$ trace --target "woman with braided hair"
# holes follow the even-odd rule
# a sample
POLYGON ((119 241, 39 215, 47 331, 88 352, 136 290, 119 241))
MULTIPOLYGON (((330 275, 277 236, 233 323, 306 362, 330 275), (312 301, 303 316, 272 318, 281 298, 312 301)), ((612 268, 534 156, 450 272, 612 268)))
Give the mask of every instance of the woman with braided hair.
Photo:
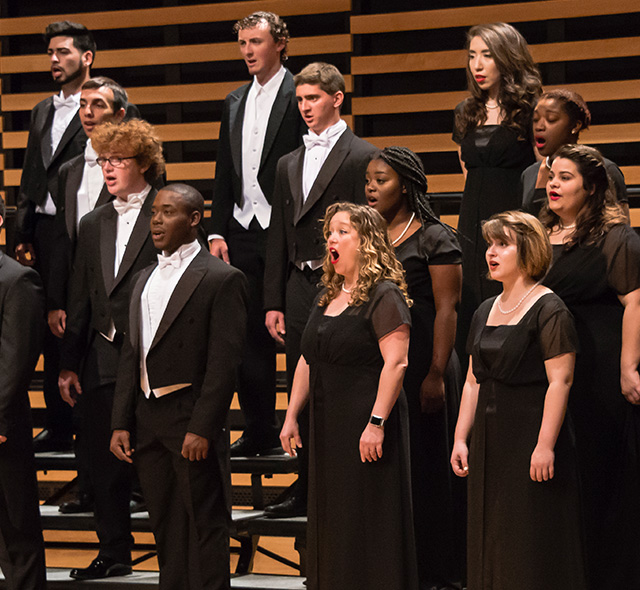
POLYGON ((460 248, 452 230, 439 222, 429 203, 426 178, 422 163, 416 154, 404 147, 387 147, 374 156, 368 167, 366 175, 366 195, 369 205, 382 214, 388 224, 389 237, 405 270, 409 294, 415 304, 411 307, 412 326, 409 353, 409 364, 403 383, 409 406, 412 482, 414 503, 414 525, 421 588, 451 588, 461 578, 464 538, 461 530, 464 525, 464 506, 463 487, 451 476, 448 461, 451 451, 452 431, 457 416, 461 385, 459 364, 453 348, 456 326, 456 306, 459 302, 462 273, 460 248), (456 485, 461 492, 456 507, 451 488, 456 485))

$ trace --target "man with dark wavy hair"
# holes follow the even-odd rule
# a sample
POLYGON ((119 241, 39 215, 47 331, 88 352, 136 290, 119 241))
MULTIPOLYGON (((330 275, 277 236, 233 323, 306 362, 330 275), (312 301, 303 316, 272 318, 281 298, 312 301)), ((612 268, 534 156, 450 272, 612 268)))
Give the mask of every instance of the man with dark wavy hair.
POLYGON ((297 110, 293 76, 284 66, 289 35, 286 23, 276 14, 259 11, 242 19, 234 25, 240 50, 253 81, 231 92, 226 98, 222 118, 216 168, 216 182, 212 205, 210 253, 241 269, 250 281, 250 301, 246 347, 239 373, 238 393, 246 424, 243 436, 231 446, 231 454, 235 456, 281 453, 278 437, 279 429, 275 413, 276 385, 275 344, 264 327, 263 302, 263 283, 265 264, 266 236, 270 221, 276 166, 279 158, 299 147, 305 127, 297 110))
MULTIPOLYGON (((59 89, 59 94, 46 98, 32 109, 28 140, 17 203, 16 236, 15 254, 18 261, 27 266, 33 266, 40 274, 47 296, 51 271, 52 243, 58 191, 58 171, 63 163, 82 153, 86 139, 79 117, 80 89, 89 78, 96 51, 96 45, 90 32, 83 25, 66 21, 51 23, 46 29, 44 36, 50 61, 50 69, 53 81, 59 89)), ((59 341, 50 331, 45 329, 43 349, 44 359, 44 394, 47 410, 46 429, 35 438, 35 451, 66 450, 72 446, 72 423, 70 410, 61 402, 57 386, 59 355, 59 341)))

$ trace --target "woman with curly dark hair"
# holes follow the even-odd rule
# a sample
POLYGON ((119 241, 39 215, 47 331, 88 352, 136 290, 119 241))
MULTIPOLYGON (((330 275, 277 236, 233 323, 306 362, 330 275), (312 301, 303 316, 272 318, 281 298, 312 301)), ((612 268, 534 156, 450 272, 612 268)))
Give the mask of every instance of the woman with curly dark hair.
POLYGON ((457 347, 462 360, 465 356, 462 349, 473 313, 481 301, 497 293, 498 286, 487 279, 484 255, 486 248, 481 233, 481 222, 496 213, 520 208, 519 182, 522 171, 535 161, 531 133, 531 118, 536 101, 541 92, 541 80, 525 40, 515 28, 505 22, 473 26, 467 34, 467 79, 470 96, 456 107, 453 139, 459 146, 460 161, 466 181, 460 212, 458 230, 463 256, 463 288, 457 347))
MULTIPOLYGON (((546 186, 553 154, 562 146, 568 144, 577 144, 581 132, 587 130, 591 122, 591 114, 587 104, 581 95, 569 89, 559 88, 544 93, 538 100, 533 113, 533 139, 537 149, 543 160, 536 162, 523 171, 521 178, 522 209, 537 216, 543 204, 547 202, 546 186)), ((618 166, 610 160, 603 158, 607 172, 612 180, 616 198, 621 204, 626 215, 628 216, 628 197, 624 176, 618 166)))
POLYGON ((574 316, 580 345, 569 406, 575 425, 578 462, 583 490, 587 552, 591 589, 638 588, 640 573, 638 550, 640 544, 640 381, 640 238, 628 225, 622 209, 615 199, 603 159, 597 150, 588 146, 564 145, 554 155, 547 185, 548 202, 541 208, 540 217, 548 232, 553 250, 553 265, 543 282, 561 297, 574 316))
POLYGON ((407 364, 410 320, 407 289, 401 264, 396 258, 382 216, 370 207, 346 203, 336 203, 327 208, 324 223, 324 234, 327 244, 322 281, 325 288, 317 299, 302 337, 302 355, 296 369, 289 405, 280 437, 284 449, 291 455, 300 444, 297 419, 306 402, 310 403, 310 474, 307 541, 307 582, 309 590, 334 590, 340 588, 365 588, 369 590, 418 590, 412 520, 409 462, 407 404, 401 385, 407 364))

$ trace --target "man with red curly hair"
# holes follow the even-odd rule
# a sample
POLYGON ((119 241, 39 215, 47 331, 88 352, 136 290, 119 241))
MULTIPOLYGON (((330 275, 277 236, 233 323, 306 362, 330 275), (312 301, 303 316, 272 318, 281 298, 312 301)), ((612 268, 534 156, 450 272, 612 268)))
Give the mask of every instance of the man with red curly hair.
POLYGON ((157 253, 150 235, 151 208, 157 192, 150 184, 165 170, 161 144, 153 127, 147 122, 135 119, 121 124, 104 123, 94 130, 91 138, 107 189, 116 199, 87 213, 80 222, 74 267, 70 282, 66 329, 64 334, 59 385, 62 397, 70 405, 79 404, 81 428, 90 434, 86 441, 89 460, 89 478, 94 489, 96 529, 100 544, 99 554, 88 567, 72 569, 70 576, 76 579, 95 579, 131 573, 131 531, 129 511, 132 472, 131 465, 118 461, 109 451, 111 432, 110 424, 118 363, 125 332, 128 326, 130 285, 132 277, 155 260, 157 253))

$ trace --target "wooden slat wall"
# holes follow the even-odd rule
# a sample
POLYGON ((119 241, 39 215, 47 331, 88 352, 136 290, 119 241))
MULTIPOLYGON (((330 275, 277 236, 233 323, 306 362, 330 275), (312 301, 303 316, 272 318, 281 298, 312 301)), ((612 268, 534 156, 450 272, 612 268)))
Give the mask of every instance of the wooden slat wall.
MULTIPOLYGON (((346 110, 348 123, 361 135, 380 147, 393 144, 406 145, 421 155, 427 169, 431 190, 436 193, 459 193, 463 186, 454 142, 450 138, 453 107, 466 96, 464 33, 473 24, 500 20, 511 22, 523 32, 542 71, 546 88, 569 86, 584 95, 594 114, 593 128, 583 134, 582 141, 596 145, 620 164, 630 186, 640 184, 640 39, 637 35, 640 13, 637 0, 564 0, 526 1, 478 6, 456 6, 463 1, 433 2, 447 8, 421 9, 425 4, 414 0, 265 0, 151 7, 145 9, 113 10, 121 5, 99 0, 93 2, 94 13, 51 14, 49 2, 31 0, 27 9, 9 0, 0 0, 6 18, 0 19, 2 37, 0 103, 2 109, 0 169, 9 204, 14 202, 27 135, 28 113, 35 104, 53 91, 48 72, 48 60, 36 38, 50 21, 67 19, 85 23, 95 33, 99 48, 93 73, 110 75, 124 85, 144 116, 157 125, 166 147, 168 179, 192 182, 209 197, 213 186, 221 104, 226 94, 248 79, 231 30, 234 21, 255 10, 275 10, 287 20, 292 36, 288 66, 295 73, 311 60, 322 59, 335 63, 345 73, 351 101, 346 110)), ((442 210, 455 224, 456 202, 442 210)), ((633 218, 640 226, 640 208, 633 211, 633 218)))

